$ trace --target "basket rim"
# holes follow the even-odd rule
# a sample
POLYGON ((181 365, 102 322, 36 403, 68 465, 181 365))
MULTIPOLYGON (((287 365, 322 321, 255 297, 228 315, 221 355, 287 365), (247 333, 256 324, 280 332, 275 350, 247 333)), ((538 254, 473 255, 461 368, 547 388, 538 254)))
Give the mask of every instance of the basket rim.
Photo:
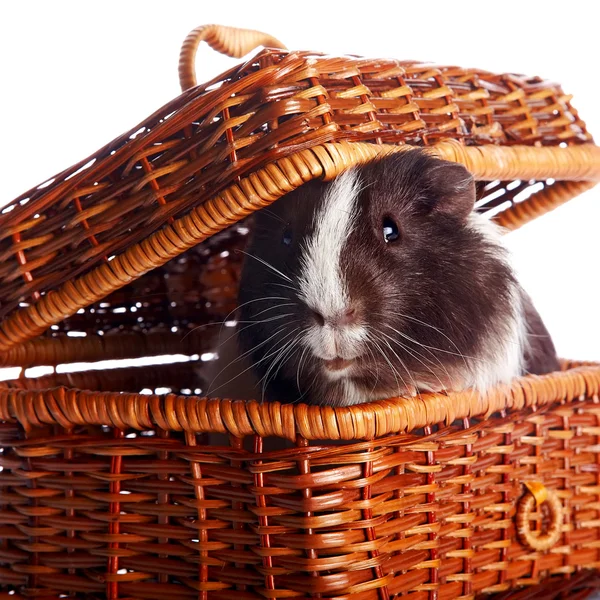
POLYGON ((600 363, 562 361, 562 371, 544 375, 527 375, 516 379, 509 385, 500 385, 481 395, 472 390, 433 394, 429 393, 409 398, 395 398, 345 407, 319 406, 300 404, 261 403, 254 401, 200 398, 193 396, 100 392, 72 389, 64 387, 36 390, 24 390, 9 387, 10 382, 0 383, 0 421, 17 422, 27 431, 46 425, 57 425, 67 429, 83 425, 103 425, 121 429, 147 430, 156 427, 166 430, 196 433, 223 433, 239 438, 251 435, 296 439, 298 435, 308 440, 369 440, 387 435, 406 433, 415 429, 467 418, 488 418, 492 413, 529 409, 536 410, 553 404, 573 402, 585 397, 597 399, 600 392, 600 363))

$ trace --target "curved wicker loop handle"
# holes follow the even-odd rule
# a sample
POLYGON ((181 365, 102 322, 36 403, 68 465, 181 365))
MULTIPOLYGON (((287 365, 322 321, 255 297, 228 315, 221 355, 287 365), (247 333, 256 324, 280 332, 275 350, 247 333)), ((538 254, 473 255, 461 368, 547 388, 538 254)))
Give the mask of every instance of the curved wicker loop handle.
POLYGON ((195 59, 197 50, 201 41, 205 41, 210 47, 221 53, 234 58, 241 58, 260 45, 284 49, 286 48, 284 44, 272 36, 256 30, 244 29, 211 24, 199 26, 190 32, 184 41, 180 52, 179 67, 179 78, 182 92, 197 85, 195 70, 195 59))
POLYGON ((559 541, 562 532, 563 516, 563 511, 561 503, 556 493, 538 482, 526 482, 525 485, 529 492, 520 500, 517 510, 516 520, 517 532, 522 543, 537 551, 549 550, 559 541), (531 513, 536 505, 540 507, 545 501, 548 505, 550 522, 546 532, 532 532, 530 525, 531 513))

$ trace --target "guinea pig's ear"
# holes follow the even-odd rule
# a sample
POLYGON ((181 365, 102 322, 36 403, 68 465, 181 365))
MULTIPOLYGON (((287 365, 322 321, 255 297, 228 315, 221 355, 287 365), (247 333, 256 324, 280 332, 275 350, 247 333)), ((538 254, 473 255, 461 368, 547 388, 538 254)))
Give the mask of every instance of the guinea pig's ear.
POLYGON ((433 201, 432 212, 451 216, 464 222, 474 208, 476 193, 474 180, 470 172, 461 164, 443 160, 436 160, 435 165, 430 168, 427 174, 427 178, 433 201))

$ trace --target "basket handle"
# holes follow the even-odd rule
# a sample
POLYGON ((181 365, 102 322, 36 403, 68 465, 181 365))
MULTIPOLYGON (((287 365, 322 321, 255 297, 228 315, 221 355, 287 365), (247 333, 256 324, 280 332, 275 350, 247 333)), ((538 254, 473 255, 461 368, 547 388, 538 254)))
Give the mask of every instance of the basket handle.
POLYGON ((230 57, 241 58, 260 45, 284 49, 285 45, 274 37, 259 31, 211 24, 199 26, 190 32, 184 41, 180 51, 179 68, 179 78, 182 92, 197 85, 195 70, 195 59, 197 50, 201 41, 205 41, 211 48, 230 57))

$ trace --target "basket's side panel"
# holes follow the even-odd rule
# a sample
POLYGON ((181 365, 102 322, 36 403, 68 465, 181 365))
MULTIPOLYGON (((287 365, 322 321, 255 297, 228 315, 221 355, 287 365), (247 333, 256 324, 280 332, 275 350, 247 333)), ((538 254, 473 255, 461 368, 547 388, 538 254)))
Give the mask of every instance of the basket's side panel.
MULTIPOLYGON (((453 426, 426 428, 421 435, 402 435, 347 445, 310 442, 300 437, 294 443, 257 436, 244 439, 215 434, 211 437, 173 430, 168 418, 151 432, 68 425, 22 429, 12 422, 0 426, 2 476, 0 502, 0 591, 26 598, 58 596, 157 599, 164 597, 222 599, 238 596, 244 600, 293 596, 377 600, 405 595, 417 600, 466 598, 521 589, 518 597, 554 597, 575 587, 583 598, 588 580, 584 570, 600 568, 600 407, 592 398, 524 416, 495 416, 483 423, 467 420, 453 426), (560 539, 546 551, 535 551, 517 536, 515 521, 525 490, 522 482, 539 482, 557 494, 562 508, 560 539), (546 576, 570 577, 571 583, 547 584, 546 576), (543 596, 533 592, 543 585, 543 596)), ((529 516, 534 538, 546 534, 549 516, 543 504, 529 516)))

